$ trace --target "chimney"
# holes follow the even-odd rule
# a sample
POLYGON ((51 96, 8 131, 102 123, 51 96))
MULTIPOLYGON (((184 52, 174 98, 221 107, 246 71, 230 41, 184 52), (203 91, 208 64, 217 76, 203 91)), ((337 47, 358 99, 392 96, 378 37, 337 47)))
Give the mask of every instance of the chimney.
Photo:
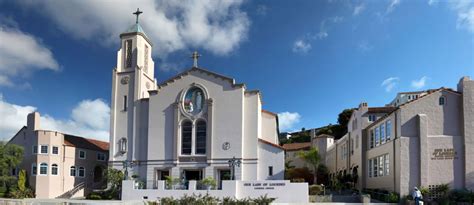
POLYGON ((29 114, 28 113, 27 120, 27 126, 28 130, 34 131, 40 129, 40 114, 37 112, 33 112, 29 114))
POLYGON ((459 82, 457 86, 457 91, 462 93, 463 92, 463 88, 466 81, 467 82, 471 80, 469 76, 466 76, 462 77, 459 81, 459 82))
POLYGON ((359 104, 359 109, 363 107, 367 107, 367 105, 368 107, 367 102, 363 102, 359 104))

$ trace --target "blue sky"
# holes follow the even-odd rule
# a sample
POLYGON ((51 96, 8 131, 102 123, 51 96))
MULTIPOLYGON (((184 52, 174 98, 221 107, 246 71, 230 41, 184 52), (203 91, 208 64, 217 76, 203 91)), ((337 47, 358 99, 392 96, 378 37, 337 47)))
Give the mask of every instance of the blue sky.
POLYGON ((135 19, 131 13, 138 7, 144 11, 141 22, 142 26, 154 43, 153 57, 155 62, 155 75, 160 82, 190 67, 192 62, 188 55, 196 49, 202 54, 198 65, 212 71, 235 78, 237 82, 245 83, 249 89, 258 89, 263 93, 264 108, 280 114, 281 130, 290 131, 321 126, 336 122, 338 113, 345 108, 355 107, 362 101, 368 102, 370 106, 382 106, 391 101, 397 92, 437 88, 442 86, 454 88, 462 75, 474 76, 474 5, 473 1, 398 0, 376 1, 339 1, 335 0, 305 1, 190 1, 168 2, 147 0, 139 1, 123 1, 119 4, 111 1, 0 1, 0 97, 0 138, 7 139, 26 123, 26 113, 36 110, 42 114, 45 128, 107 140, 108 117, 111 88, 111 73, 116 64, 116 55, 119 45, 119 34, 133 24, 135 19))

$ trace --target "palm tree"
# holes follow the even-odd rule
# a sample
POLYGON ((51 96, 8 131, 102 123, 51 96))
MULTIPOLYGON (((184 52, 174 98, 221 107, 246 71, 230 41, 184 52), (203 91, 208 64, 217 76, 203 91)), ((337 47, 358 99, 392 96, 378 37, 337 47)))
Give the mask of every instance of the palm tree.
POLYGON ((313 169, 314 175, 314 183, 317 183, 317 169, 319 165, 321 159, 320 158, 318 150, 315 148, 313 147, 309 150, 305 151, 301 151, 298 153, 298 157, 300 158, 310 165, 313 169))

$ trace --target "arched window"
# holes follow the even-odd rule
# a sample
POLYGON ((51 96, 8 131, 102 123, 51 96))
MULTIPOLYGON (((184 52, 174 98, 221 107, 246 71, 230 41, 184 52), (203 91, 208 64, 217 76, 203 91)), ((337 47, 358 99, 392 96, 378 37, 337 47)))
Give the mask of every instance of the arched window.
POLYGON ((51 169, 51 175, 58 175, 58 165, 56 164, 52 164, 51 169))
POLYGON ((184 155, 189 155, 191 154, 192 146, 192 123, 189 121, 185 121, 182 123, 181 130, 182 128, 181 137, 181 153, 184 155))
POLYGON ((85 168, 83 167, 79 167, 78 172, 78 176, 81 177, 85 177, 85 168))
POLYGON ((445 103, 446 100, 444 96, 441 96, 439 99, 439 105, 445 105, 446 101, 445 103))
POLYGON ((127 152, 127 139, 125 138, 121 138, 119 141, 119 152, 123 154, 127 152))
POLYGON ((205 154, 206 152, 206 137, 207 133, 206 130, 207 130, 206 126, 206 122, 202 120, 201 120, 197 122, 196 131, 196 154, 205 154))
POLYGON ((70 169, 70 176, 76 176, 76 167, 75 166, 71 166, 70 169))
POLYGON ((40 166, 40 175, 47 175, 48 171, 48 167, 47 163, 41 163, 40 166))

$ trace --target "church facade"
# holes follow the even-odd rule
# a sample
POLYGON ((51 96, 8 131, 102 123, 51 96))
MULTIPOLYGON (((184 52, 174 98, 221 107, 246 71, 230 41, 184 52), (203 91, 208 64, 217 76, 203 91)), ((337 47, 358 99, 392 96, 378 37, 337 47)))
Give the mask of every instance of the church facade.
POLYGON ((110 131, 110 166, 119 169, 124 169, 123 162, 128 162, 128 173, 138 175, 140 179, 147 182, 147 187, 168 176, 189 180, 199 180, 210 176, 218 181, 227 180, 234 176, 236 180, 282 180, 284 173, 284 149, 278 145, 278 118, 276 114, 262 109, 262 96, 258 90, 248 90, 244 84, 237 84, 234 79, 197 67, 197 55, 193 67, 162 83, 158 83, 154 75, 154 64, 151 55, 153 45, 138 22, 120 36, 121 46, 117 54, 117 65, 112 74, 111 126, 110 131), (233 158, 235 163, 234 170, 228 164, 233 158))

